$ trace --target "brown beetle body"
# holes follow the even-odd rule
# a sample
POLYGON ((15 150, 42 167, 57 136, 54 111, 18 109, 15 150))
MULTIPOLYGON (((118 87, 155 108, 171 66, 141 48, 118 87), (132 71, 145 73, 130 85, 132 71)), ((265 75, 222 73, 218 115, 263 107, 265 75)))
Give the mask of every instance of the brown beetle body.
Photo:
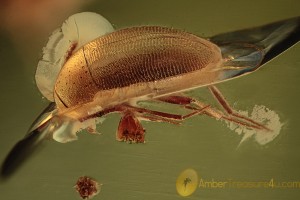
POLYGON ((250 117, 242 114, 231 107, 222 94, 214 84, 251 73, 300 41, 300 18, 297 17, 253 28, 225 33, 210 37, 209 41, 183 31, 156 26, 136 27, 115 31, 110 23, 105 18, 95 13, 85 12, 70 16, 61 27, 52 33, 47 44, 43 50, 43 56, 38 64, 36 74, 36 83, 42 95, 51 102, 37 118, 31 126, 26 136, 16 144, 3 162, 1 173, 3 177, 9 176, 25 158, 29 156, 45 139, 52 138, 56 141, 64 143, 76 140, 78 132, 84 129, 93 134, 97 133, 96 124, 102 121, 105 116, 111 113, 120 113, 121 117, 116 134, 116 140, 131 143, 145 143, 145 130, 141 121, 165 122, 175 124, 181 124, 188 118, 199 115, 206 115, 220 121, 225 121, 229 127, 244 137, 241 143, 252 136, 259 144, 264 145, 273 140, 279 134, 283 124, 277 114, 264 106, 255 106, 250 117), (207 86, 222 110, 207 103, 179 92, 207 86), (173 104, 186 111, 183 115, 175 111, 165 112, 136 103, 141 100, 154 101, 169 104, 173 104))
POLYGON ((117 31, 99 38, 85 45, 72 55, 64 65, 60 73, 56 82, 54 95, 57 105, 60 110, 75 107, 93 102, 93 105, 97 105, 102 108, 132 99, 147 96, 151 98, 197 87, 210 84, 217 80, 218 72, 217 68, 222 64, 222 56, 219 48, 212 43, 189 33, 173 29, 161 27, 147 26, 149 27, 137 27, 129 28, 117 31))

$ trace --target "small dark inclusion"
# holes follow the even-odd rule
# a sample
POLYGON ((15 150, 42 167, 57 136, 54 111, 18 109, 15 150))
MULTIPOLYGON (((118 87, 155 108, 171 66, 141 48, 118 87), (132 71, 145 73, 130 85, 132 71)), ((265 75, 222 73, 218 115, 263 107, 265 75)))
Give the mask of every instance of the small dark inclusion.
POLYGON ((75 188, 77 192, 78 192, 82 199, 89 199, 98 194, 100 189, 99 186, 99 185, 96 181, 89 177, 85 176, 81 177, 79 177, 76 183, 75 188))

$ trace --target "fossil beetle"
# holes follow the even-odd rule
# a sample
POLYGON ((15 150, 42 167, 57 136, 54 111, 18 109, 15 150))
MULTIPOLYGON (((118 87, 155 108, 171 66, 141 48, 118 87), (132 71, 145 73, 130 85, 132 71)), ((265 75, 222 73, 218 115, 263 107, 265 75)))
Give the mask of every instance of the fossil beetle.
POLYGON ((162 121, 177 124, 187 118, 201 114, 228 121, 257 130, 272 131, 266 126, 234 111, 214 84, 234 78, 252 72, 299 41, 300 17, 294 18, 254 28, 222 34, 206 39, 184 31, 166 27, 152 26, 131 27, 114 31, 110 23, 101 17, 100 22, 92 25, 95 29, 90 27, 82 30, 80 24, 84 24, 87 20, 82 18, 93 16, 90 21, 99 20, 96 13, 80 13, 69 18, 61 29, 57 31, 51 37, 44 52, 44 56, 38 67, 36 77, 38 87, 44 96, 53 102, 47 107, 32 125, 24 139, 17 143, 5 160, 2 166, 2 176, 9 176, 22 160, 28 156, 44 138, 51 138, 60 142, 67 142, 76 139, 78 130, 87 129, 93 132, 95 127, 95 119, 113 112, 118 112, 122 115, 116 135, 117 140, 140 143, 145 141, 145 132, 139 120, 162 121), (136 103, 142 100, 159 101, 172 104, 176 104, 188 110, 190 114, 182 115, 154 111, 140 107, 136 103), (224 112, 212 107, 208 104, 184 95, 180 92, 207 86, 223 108, 224 112), (77 39, 64 41, 63 37, 69 34, 77 39), (74 23, 73 28, 67 27, 68 23, 74 23), (89 36, 84 36, 86 32, 93 33, 89 36), (74 29, 71 35, 68 29, 74 29), (60 50, 64 53, 56 53, 60 50))

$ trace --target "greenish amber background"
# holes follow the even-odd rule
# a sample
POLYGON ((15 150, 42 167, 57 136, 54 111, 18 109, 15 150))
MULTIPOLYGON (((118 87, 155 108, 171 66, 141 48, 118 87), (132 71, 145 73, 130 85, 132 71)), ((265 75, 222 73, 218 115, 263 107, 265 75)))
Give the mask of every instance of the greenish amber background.
MULTIPOLYGON (((0 183, 0 199, 10 200, 23 199, 21 200, 80 199, 73 187, 79 176, 88 175, 103 183, 102 192, 93 199, 114 200, 179 200, 185 198, 178 195, 175 188, 176 178, 183 169, 194 168, 204 180, 267 181, 300 181, 300 136, 299 127, 300 111, 299 107, 300 45, 297 44, 253 74, 217 85, 235 109, 252 110, 255 104, 264 105, 278 113, 284 125, 279 136, 272 142, 262 147, 253 140, 249 140, 237 148, 241 137, 226 127, 224 123, 202 116, 187 120, 181 127, 164 123, 142 122, 147 131, 147 144, 128 144, 115 141, 115 133, 119 120, 119 114, 110 115, 98 129, 103 135, 92 136, 84 132, 79 134, 79 140, 71 143, 65 144, 49 141, 44 148, 25 163, 10 180, 0 183)), ((265 1, 258 0, 246 1, 233 0, 229 1, 171 0, 150 1, 142 0, 103 0, 92 2, 79 10, 84 11, 92 11, 102 14, 118 29, 123 27, 145 25, 161 25, 183 29, 203 37, 207 37, 220 33, 264 24, 300 15, 300 0, 287 0, 265 1)), ((42 98, 34 83, 35 68, 41 55, 41 47, 46 38, 36 38, 38 44, 32 45, 33 37, 27 44, 30 50, 26 56, 21 56, 23 52, 15 46, 9 35, 2 31, 0 35, 0 125, 0 161, 4 158, 13 145, 24 135, 31 123, 48 102, 42 98)), ((243 200, 264 199, 292 200, 300 198, 300 188, 278 189, 265 188, 253 189, 212 189, 198 188, 194 194, 186 199, 205 200, 243 200)), ((206 89, 200 89, 192 92, 195 97, 207 102, 213 101, 206 89)))

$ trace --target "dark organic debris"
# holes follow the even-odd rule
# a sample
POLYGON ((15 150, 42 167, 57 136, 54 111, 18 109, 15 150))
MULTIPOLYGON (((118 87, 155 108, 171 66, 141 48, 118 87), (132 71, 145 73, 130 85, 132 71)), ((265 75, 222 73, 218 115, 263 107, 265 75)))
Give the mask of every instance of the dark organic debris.
POLYGON ((93 197, 99 193, 100 191, 100 187, 99 183, 92 179, 92 178, 85 176, 81 177, 79 177, 76 183, 75 188, 77 192, 78 192, 82 199, 89 199, 93 197))

